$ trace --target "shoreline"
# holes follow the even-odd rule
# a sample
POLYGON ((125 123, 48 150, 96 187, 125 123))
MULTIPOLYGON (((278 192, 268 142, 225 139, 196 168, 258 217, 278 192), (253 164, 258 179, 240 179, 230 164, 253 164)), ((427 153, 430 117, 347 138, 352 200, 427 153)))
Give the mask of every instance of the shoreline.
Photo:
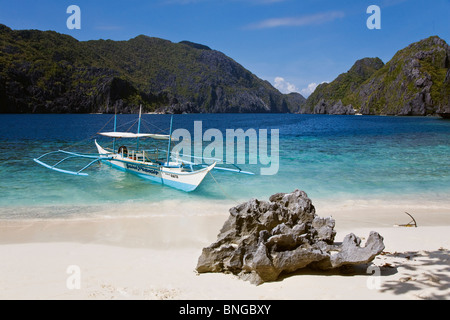
MULTIPOLYGON (((254 114, 258 115, 261 114, 296 115, 333 116, 350 116, 385 117, 397 117, 404 118, 421 117, 428 118, 430 117, 448 119, 443 117, 439 113, 423 115, 411 115, 389 114, 361 114, 357 113, 353 114, 328 114, 306 113, 299 113, 295 112, 285 113, 281 112, 251 113, 252 112, 244 113, 235 112, 215 113, 210 113, 198 112, 196 113, 180 113, 175 115, 194 115, 217 114, 254 114)), ((0 114, 7 115, 114 115, 114 113, 100 113, 96 112, 88 113, 68 113, 64 112, 58 113, 36 113, 32 112, 20 113, 12 113, 6 112, 0 114)), ((173 115, 173 113, 156 112, 154 111, 152 112, 144 112, 141 114, 150 115, 173 115)), ((117 113, 123 115, 139 114, 139 112, 134 113, 117 113)), ((136 107, 137 109, 140 107, 136 107)))
MULTIPOLYGON (((171 219, 175 218, 208 217, 218 216, 225 221, 229 213, 229 209, 246 201, 232 200, 188 199, 176 200, 164 200, 157 202, 147 202, 141 201, 126 203, 104 203, 75 205, 71 204, 38 205, 24 206, 7 206, 0 207, 0 229, 2 225, 44 223, 53 223, 98 222, 105 221, 161 218, 165 217, 171 219)), ((345 200, 340 198, 331 199, 312 199, 317 215, 323 217, 330 216, 336 218, 336 227, 350 228, 370 226, 388 227, 409 222, 406 212, 413 214, 419 226, 450 225, 450 202, 441 197, 429 200, 410 197, 405 198, 377 199, 379 198, 367 199, 358 198, 345 200)), ((261 201, 267 201, 267 198, 255 197, 261 201)), ((0 240, 2 236, 0 232, 0 240)))
POLYGON ((450 239, 446 236, 450 231, 450 203, 442 202, 438 208, 427 209, 425 204, 412 212, 418 223, 418 228, 394 227, 394 224, 407 223, 409 218, 404 212, 418 206, 413 203, 407 209, 401 204, 387 203, 375 206, 369 202, 353 202, 341 203, 338 207, 319 201, 315 205, 317 214, 322 217, 332 215, 336 222, 336 241, 341 241, 349 233, 354 233, 364 241, 372 230, 379 232, 385 239, 385 254, 377 257, 372 263, 380 269, 381 286, 377 289, 369 288, 367 282, 373 279, 367 272, 367 265, 352 268, 351 274, 305 270, 283 277, 277 281, 256 286, 227 274, 196 274, 195 268, 202 249, 215 241, 220 229, 228 216, 227 204, 223 203, 219 206, 212 204, 205 205, 202 212, 192 203, 184 213, 156 211, 140 216, 138 211, 132 213, 128 212, 129 216, 87 217, 75 219, 0 220, 0 252, 3 262, 0 266, 0 299, 167 299, 198 300, 221 299, 237 300, 286 299, 290 300, 333 299, 450 299, 450 274, 448 267, 450 260, 450 239), (65 284, 69 276, 67 268, 76 265, 81 269, 81 290, 69 290, 65 284))

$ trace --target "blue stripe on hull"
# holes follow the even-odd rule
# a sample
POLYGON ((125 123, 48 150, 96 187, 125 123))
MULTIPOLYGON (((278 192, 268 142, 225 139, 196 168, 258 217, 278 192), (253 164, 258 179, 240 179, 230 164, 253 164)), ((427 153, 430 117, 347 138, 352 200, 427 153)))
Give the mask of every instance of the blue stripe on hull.
POLYGON ((163 179, 163 184, 173 188, 187 192, 189 192, 194 191, 197 187, 196 185, 186 184, 188 183, 183 183, 176 181, 171 180, 163 179))
POLYGON ((137 172, 130 170, 127 169, 112 163, 113 162, 107 161, 108 165, 109 164, 115 169, 125 172, 131 173, 136 175, 147 180, 174 188, 185 192, 189 192, 193 191, 198 187, 195 185, 193 185, 176 181, 174 181, 154 176, 141 174, 137 172))

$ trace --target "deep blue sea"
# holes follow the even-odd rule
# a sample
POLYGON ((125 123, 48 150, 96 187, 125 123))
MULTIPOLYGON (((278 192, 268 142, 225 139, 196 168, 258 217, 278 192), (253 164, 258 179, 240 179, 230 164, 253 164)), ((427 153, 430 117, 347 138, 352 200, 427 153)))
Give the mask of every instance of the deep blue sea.
MULTIPOLYGON (((279 129, 279 169, 276 175, 259 175, 262 164, 243 164, 241 168, 258 173, 253 176, 217 171, 212 172, 215 179, 208 175, 197 191, 186 193, 146 181, 132 174, 117 171, 106 165, 95 165, 87 171, 89 177, 77 177, 54 172, 36 164, 33 159, 47 152, 62 149, 75 152, 96 153, 94 139, 107 146, 111 145, 110 140, 95 135, 100 131, 113 131, 113 115, 2 115, 0 117, 0 219, 48 217, 68 214, 75 215, 80 211, 72 208, 104 207, 127 204, 152 205, 175 199, 180 203, 187 201, 212 204, 216 201, 231 200, 235 203, 253 198, 265 199, 276 192, 290 192, 297 188, 306 191, 312 199, 335 201, 350 199, 425 199, 435 201, 448 201, 450 193, 450 121, 434 117, 329 116, 325 115, 263 114, 208 114, 174 115, 173 129, 183 128, 193 132, 194 121, 202 121, 203 132, 211 128, 219 129, 225 137, 226 129, 279 129)), ((144 114, 140 132, 168 133, 171 116, 144 114)), ((118 130, 135 132, 137 115, 118 115, 118 130)))

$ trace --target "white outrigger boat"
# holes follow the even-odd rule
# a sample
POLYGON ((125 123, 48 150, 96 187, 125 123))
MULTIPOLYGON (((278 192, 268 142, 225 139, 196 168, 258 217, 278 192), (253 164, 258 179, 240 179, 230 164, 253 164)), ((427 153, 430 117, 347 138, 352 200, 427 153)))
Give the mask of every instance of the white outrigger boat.
POLYGON ((103 132, 98 134, 102 136, 113 138, 113 150, 104 149, 95 139, 95 144, 99 154, 88 154, 78 153, 61 150, 47 153, 33 160, 37 163, 56 172, 79 176, 89 176, 84 171, 96 163, 100 162, 109 164, 114 168, 126 172, 130 172, 148 180, 183 191, 188 192, 194 191, 202 182, 208 173, 214 169, 252 175, 253 173, 241 170, 240 168, 233 164, 234 168, 220 167, 216 165, 224 160, 208 158, 212 163, 208 165, 203 164, 203 159, 197 163, 180 159, 179 155, 171 155, 172 129, 173 116, 171 119, 170 134, 168 135, 145 133, 140 133, 141 119, 141 111, 139 117, 138 133, 122 132, 116 132, 117 115, 115 116, 114 127, 114 132, 103 132), (167 152, 156 148, 147 150, 143 149, 139 150, 139 140, 142 138, 149 138, 157 140, 168 140, 168 148, 167 152), (78 171, 69 170, 61 168, 61 164, 74 159, 85 159, 91 161, 78 171), (125 146, 121 146, 116 150, 116 139, 137 139, 136 150, 130 150, 125 146), (42 160, 47 157, 51 157, 57 163, 50 165, 42 160))

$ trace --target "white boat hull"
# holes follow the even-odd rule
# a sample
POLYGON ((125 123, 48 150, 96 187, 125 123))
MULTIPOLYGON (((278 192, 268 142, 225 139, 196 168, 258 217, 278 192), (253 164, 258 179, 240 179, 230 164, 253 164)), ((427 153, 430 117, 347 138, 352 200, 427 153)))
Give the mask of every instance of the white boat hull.
POLYGON ((200 184, 209 172, 214 169, 216 163, 200 170, 189 172, 179 168, 167 167, 134 160, 124 157, 120 154, 113 154, 104 149, 95 141, 99 154, 114 158, 103 161, 111 164, 112 167, 125 172, 130 172, 148 180, 180 190, 187 192, 194 191, 200 184))

